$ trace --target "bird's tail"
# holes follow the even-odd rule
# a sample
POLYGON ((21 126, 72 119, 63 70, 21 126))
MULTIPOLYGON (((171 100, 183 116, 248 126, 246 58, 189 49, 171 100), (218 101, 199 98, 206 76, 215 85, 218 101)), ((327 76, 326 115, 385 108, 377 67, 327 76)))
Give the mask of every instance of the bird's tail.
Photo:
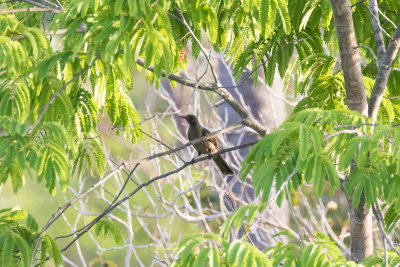
POLYGON ((231 169, 227 163, 221 156, 216 156, 218 157, 214 157, 213 160, 224 175, 232 175, 234 174, 232 169, 231 169))

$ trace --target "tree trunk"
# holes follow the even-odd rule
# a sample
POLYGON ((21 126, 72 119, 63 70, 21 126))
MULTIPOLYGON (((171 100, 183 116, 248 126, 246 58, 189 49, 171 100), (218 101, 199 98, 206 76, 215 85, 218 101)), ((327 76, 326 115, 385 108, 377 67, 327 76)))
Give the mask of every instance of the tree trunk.
POLYGON ((331 2, 336 30, 337 34, 341 61, 345 83, 347 105, 351 110, 355 110, 363 115, 367 115, 367 102, 363 83, 362 79, 361 62, 358 46, 354 30, 351 5, 349 0, 331 0, 331 2))
MULTIPOLYGON (((367 115, 367 101, 362 80, 361 63, 359 51, 354 30, 351 5, 349 0, 330 0, 332 7, 338 40, 342 67, 345 81, 347 104, 350 109, 358 111, 360 114, 367 115)), ((371 210, 366 207, 365 203, 364 194, 362 194, 358 207, 354 208, 351 200, 349 198, 350 212, 350 225, 351 247, 351 254, 354 261, 359 262, 364 258, 373 252, 372 227, 372 215, 371 210)))
POLYGON ((351 250, 351 257, 355 262, 359 262, 367 256, 372 254, 373 250, 372 227, 372 216, 371 209, 367 208, 365 204, 364 192, 361 196, 359 206, 353 209, 353 203, 351 199, 348 199, 349 204, 350 208, 350 228, 351 250))

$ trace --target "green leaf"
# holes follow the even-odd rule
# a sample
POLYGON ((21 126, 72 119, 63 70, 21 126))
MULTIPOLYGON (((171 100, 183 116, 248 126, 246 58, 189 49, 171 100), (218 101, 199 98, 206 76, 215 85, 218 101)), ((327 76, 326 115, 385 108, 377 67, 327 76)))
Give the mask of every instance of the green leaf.
POLYGON ((25 37, 26 38, 29 40, 32 50, 33 57, 36 58, 37 58, 39 54, 38 50, 39 51, 36 41, 34 37, 30 31, 24 31, 23 34, 25 37))
POLYGON ((300 260, 302 264, 302 266, 307 266, 307 262, 311 253, 311 252, 313 249, 313 248, 312 244, 309 244, 303 248, 300 260))
POLYGON ((285 122, 285 123, 281 125, 280 130, 275 133, 277 133, 272 143, 272 153, 275 154, 278 149, 281 145, 284 140, 294 131, 301 128, 302 126, 302 124, 301 123, 293 122, 285 122))
POLYGON ((196 255, 196 258, 192 266, 197 267, 204 267, 208 259, 207 255, 209 254, 211 248, 205 247, 201 249, 198 255, 196 255))
POLYGON ((57 245, 54 240, 50 236, 46 235, 46 238, 51 245, 51 253, 54 259, 56 266, 60 266, 61 265, 63 261, 62 260, 62 256, 60 251, 57 245))
POLYGON ((308 153, 309 146, 308 148, 309 142, 309 137, 308 130, 305 126, 301 126, 299 130, 299 139, 298 137, 299 145, 299 158, 304 161, 307 157, 308 153))
POLYGON ((1 258, 2 266, 12 266, 13 253, 14 247, 14 240, 11 234, 9 233, 8 233, 5 238, 3 244, 2 250, 0 256, 1 254, 1 258))
POLYGON ((218 248, 212 247, 211 248, 209 253, 209 257, 210 267, 219 267, 220 265, 219 253, 217 249, 218 248))
MULTIPOLYGON (((122 0, 116 0, 114 7, 114 14, 116 15, 120 15, 122 13, 123 3, 126 1, 122 0)), ((127 1, 130 2, 130 0, 127 1)))
POLYGON ((22 238, 19 234, 13 233, 11 233, 16 245, 17 245, 18 248, 20 253, 23 265, 24 267, 29 266, 29 262, 31 251, 31 250, 26 240, 22 238))
POLYGON ((340 187, 340 183, 339 178, 335 169, 332 162, 328 156, 324 154, 322 154, 322 161, 324 165, 328 178, 330 185, 329 189, 330 189, 329 195, 332 196, 333 196, 334 191, 340 187))
POLYGON ((129 15, 132 17, 136 16, 137 10, 137 4, 136 0, 127 0, 128 4, 129 15))
POLYGON ((354 189, 363 179, 364 173, 362 169, 356 168, 351 174, 346 183, 345 190, 345 191, 347 195, 351 195, 354 189))
POLYGON ((353 159, 353 157, 355 154, 359 144, 358 140, 356 140, 352 139, 349 143, 350 144, 346 144, 346 149, 343 150, 343 153, 341 153, 339 161, 339 169, 343 170, 349 167, 350 164, 353 159))
POLYGON ((124 243, 121 233, 117 226, 112 222, 106 219, 101 219, 96 225, 95 229, 95 233, 97 236, 101 233, 102 229, 104 233, 104 237, 106 237, 109 231, 112 235, 114 239, 114 240, 117 244, 118 245, 123 245, 124 243))
POLYGON ((67 52, 62 52, 48 58, 40 63, 37 68, 38 70, 38 77, 46 77, 47 75, 53 67, 57 62, 58 60, 62 59, 62 61, 64 61, 68 59, 73 53, 72 51, 65 51, 67 52))
POLYGON ((365 196, 365 201, 367 205, 367 207, 370 207, 371 204, 375 202, 373 190, 371 182, 371 177, 369 177, 365 179, 365 190, 364 188, 365 196))
POLYGON ((289 13, 287 7, 288 9, 288 5, 287 0, 274 0, 274 2, 279 13, 281 20, 284 32, 286 33, 284 34, 290 34, 291 30, 291 26, 289 13))
POLYGON ((314 148, 314 153, 317 155, 321 154, 322 147, 323 143, 322 134, 314 127, 310 127, 308 128, 311 134, 312 139, 314 148))
POLYGON ((321 157, 316 157, 314 163, 312 176, 312 180, 313 186, 316 191, 317 196, 321 196, 323 192, 324 178, 324 176, 322 172, 322 164, 321 157))
POLYGON ((237 241, 235 241, 229 248, 227 256, 227 262, 229 265, 233 265, 238 254, 239 249, 241 248, 241 244, 237 241))
POLYGON ((315 166, 316 157, 309 157, 307 163, 304 174, 304 176, 306 180, 306 182, 310 182, 313 178, 314 164, 315 166))
POLYGON ((360 143, 360 147, 357 156, 357 166, 359 166, 359 168, 363 168, 364 167, 368 157, 368 140, 362 140, 360 143))
POLYGON ((263 207, 264 206, 254 205, 250 205, 249 210, 248 208, 247 223, 249 224, 253 221, 256 215, 257 211, 263 207))
POLYGON ((246 246, 242 245, 241 246, 236 256, 236 258, 235 265, 240 266, 244 266, 244 262, 246 261, 249 250, 246 246))
POLYGON ((308 256, 308 260, 306 265, 304 266, 319 266, 321 265, 317 265, 316 262, 319 255, 320 257, 321 251, 322 253, 322 248, 320 247, 314 247, 310 254, 308 256))
POLYGON ((355 188, 352 200, 353 202, 353 206, 354 208, 357 207, 360 201, 360 198, 365 186, 366 179, 363 177, 360 182, 359 182, 357 187, 355 188))
POLYGON ((47 243, 46 239, 42 238, 41 244, 41 248, 40 253, 41 253, 40 264, 41 267, 44 266, 44 265, 46 261, 46 254, 48 250, 49 246, 48 241, 47 243))

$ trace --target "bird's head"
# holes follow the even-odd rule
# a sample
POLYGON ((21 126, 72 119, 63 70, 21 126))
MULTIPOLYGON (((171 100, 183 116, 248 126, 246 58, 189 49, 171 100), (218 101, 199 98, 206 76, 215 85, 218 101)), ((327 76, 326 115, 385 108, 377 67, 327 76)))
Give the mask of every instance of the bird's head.
POLYGON ((196 116, 192 114, 188 114, 190 115, 186 115, 180 116, 180 117, 186 120, 189 124, 190 125, 194 126, 198 124, 198 120, 196 116))

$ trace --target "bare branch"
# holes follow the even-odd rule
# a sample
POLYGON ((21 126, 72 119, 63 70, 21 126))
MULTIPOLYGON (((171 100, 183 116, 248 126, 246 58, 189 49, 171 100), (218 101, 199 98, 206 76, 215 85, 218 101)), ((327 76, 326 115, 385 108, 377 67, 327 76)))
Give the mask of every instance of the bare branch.
POLYGON ((40 8, 44 8, 52 10, 60 10, 60 12, 63 8, 61 5, 60 6, 58 1, 57 0, 57 4, 55 4, 51 2, 44 0, 34 0, 36 1, 30 0, 16 0, 16 2, 25 2, 32 5, 40 8))
POLYGON ((159 180, 167 177, 171 175, 179 172, 185 168, 195 163, 210 159, 214 156, 220 155, 231 151, 250 146, 254 145, 256 141, 236 146, 221 150, 216 153, 199 157, 194 159, 191 161, 185 163, 176 169, 155 177, 141 184, 125 197, 118 201, 116 197, 112 204, 113 205, 108 206, 102 213, 81 229, 77 231, 78 233, 75 238, 62 249, 61 252, 65 252, 70 247, 84 234, 92 228, 98 221, 124 202, 129 199, 143 188, 159 180))
POLYGON ((326 142, 327 140, 327 139, 331 138, 340 134, 354 134, 358 136, 362 136, 363 134, 360 130, 356 129, 351 129, 353 130, 347 129, 339 131, 338 131, 328 135, 327 134, 324 138, 326 142))
POLYGON ((400 253, 395 247, 392 240, 391 239, 386 233, 382 226, 383 220, 383 216, 378 202, 376 202, 372 207, 373 212, 377 221, 378 226, 382 236, 388 243, 392 250, 400 257, 400 253))
POLYGON ((69 208, 76 201, 81 199, 92 191, 100 185, 104 183, 117 172, 124 168, 125 168, 125 164, 123 163, 110 172, 103 178, 98 182, 94 184, 87 190, 81 194, 77 196, 72 200, 67 203, 61 207, 58 208, 57 211, 52 214, 50 218, 42 229, 40 233, 35 237, 35 242, 34 247, 33 247, 29 266, 32 266, 39 243, 40 240, 44 232, 69 208))
POLYGON ((19 9, 8 9, 0 10, 0 14, 13 14, 21 12, 49 12, 58 13, 61 11, 57 9, 41 8, 21 8, 19 9))
POLYGON ((383 18, 387 20, 390 24, 392 24, 395 29, 397 28, 396 24, 390 19, 378 8, 378 11, 380 15, 382 15, 383 18))
MULTIPOLYGON (((215 83, 210 83, 198 82, 179 76, 175 74, 170 74, 166 77, 165 71, 162 71, 162 77, 172 80, 184 85, 195 88, 197 83, 197 88, 205 90, 214 91, 217 86, 215 83)), ((136 63, 141 66, 144 67, 144 60, 142 59, 136 59, 135 62, 136 63)), ((150 66, 151 67, 146 68, 148 70, 152 72, 154 72, 154 68, 150 66)))

